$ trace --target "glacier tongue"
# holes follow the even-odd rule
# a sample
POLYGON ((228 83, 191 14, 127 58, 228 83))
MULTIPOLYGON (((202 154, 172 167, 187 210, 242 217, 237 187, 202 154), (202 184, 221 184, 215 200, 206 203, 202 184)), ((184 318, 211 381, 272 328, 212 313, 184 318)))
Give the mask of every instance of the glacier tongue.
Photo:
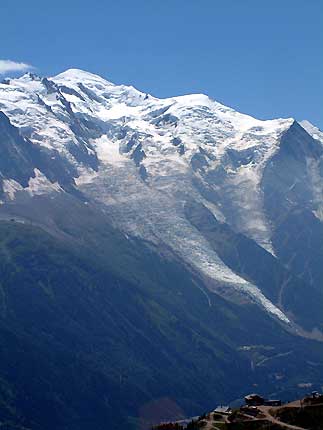
POLYGON ((81 190, 90 198, 103 203, 109 215, 117 226, 127 233, 145 238, 159 245, 164 243, 169 247, 195 270, 212 280, 217 284, 225 285, 230 289, 235 289, 262 306, 271 314, 285 323, 289 323, 287 316, 276 306, 267 299, 258 288, 237 275, 225 265, 201 234, 187 220, 183 212, 183 207, 186 201, 192 198, 203 201, 181 169, 170 172, 161 178, 155 178, 152 183, 142 181, 133 163, 124 157, 120 159, 120 154, 115 158, 115 145, 110 145, 108 139, 101 137, 93 146, 98 147, 104 143, 109 146, 109 150, 99 151, 99 157, 106 165, 101 167, 97 175, 90 176, 80 186, 81 190))
MULTIPOLYGON (((72 69, 49 79, 28 75, 0 85, 0 108, 31 142, 52 151, 58 151, 73 167, 75 184, 88 198, 99 202, 112 218, 115 224, 126 232, 169 246, 194 269, 217 282, 244 293, 262 306, 271 314, 288 323, 288 318, 262 294, 260 290, 227 267, 197 229, 186 219, 183 208, 187 201, 193 200, 204 203, 220 221, 228 223, 234 230, 245 234, 274 255, 271 239, 271 229, 265 214, 261 184, 263 170, 279 148, 280 137, 294 123, 293 118, 262 121, 237 112, 201 94, 197 94, 161 99, 141 92, 130 86, 116 85, 96 75, 76 69, 72 69)), ((40 171, 35 171, 35 177, 30 179, 28 191, 32 194, 61 190, 57 183, 50 183, 40 171)), ((19 186, 8 177, 6 184, 7 193, 13 198, 19 186)))

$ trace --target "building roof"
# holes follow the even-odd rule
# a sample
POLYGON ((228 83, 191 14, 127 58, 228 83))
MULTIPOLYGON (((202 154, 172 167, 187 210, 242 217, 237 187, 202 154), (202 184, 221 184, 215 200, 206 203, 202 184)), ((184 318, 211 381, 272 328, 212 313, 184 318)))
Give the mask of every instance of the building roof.
POLYGON ((253 393, 251 394, 250 394, 246 396, 245 395, 245 399, 250 399, 259 398, 263 399, 263 397, 258 394, 253 393))
POLYGON ((223 405, 219 406, 215 409, 214 410, 213 412, 223 413, 227 413, 231 411, 231 408, 228 406, 221 406, 223 405))

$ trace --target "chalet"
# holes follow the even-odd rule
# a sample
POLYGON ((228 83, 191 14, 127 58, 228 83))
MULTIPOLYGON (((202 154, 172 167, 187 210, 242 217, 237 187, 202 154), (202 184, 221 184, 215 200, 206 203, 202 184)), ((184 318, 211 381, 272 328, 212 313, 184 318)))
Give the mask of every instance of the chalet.
POLYGON ((216 409, 215 408, 213 412, 216 413, 228 415, 232 413, 232 409, 228 406, 226 406, 220 405, 222 406, 218 406, 216 409))
POLYGON ((259 395, 257 394, 250 394, 245 397, 245 402, 247 406, 259 406, 264 405, 265 399, 259 395))

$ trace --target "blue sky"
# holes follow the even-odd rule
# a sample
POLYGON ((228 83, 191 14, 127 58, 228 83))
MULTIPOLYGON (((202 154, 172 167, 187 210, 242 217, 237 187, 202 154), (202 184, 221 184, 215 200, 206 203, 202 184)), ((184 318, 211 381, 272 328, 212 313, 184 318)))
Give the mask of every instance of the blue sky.
POLYGON ((0 0, 0 59, 32 64, 41 75, 53 75, 68 68, 80 68, 100 74, 113 82, 131 84, 142 90, 161 97, 191 93, 205 93, 225 104, 260 118, 285 117, 293 116, 298 119, 308 119, 323 128, 323 0, 100 0, 57 0, 53 1, 35 0, 0 0))

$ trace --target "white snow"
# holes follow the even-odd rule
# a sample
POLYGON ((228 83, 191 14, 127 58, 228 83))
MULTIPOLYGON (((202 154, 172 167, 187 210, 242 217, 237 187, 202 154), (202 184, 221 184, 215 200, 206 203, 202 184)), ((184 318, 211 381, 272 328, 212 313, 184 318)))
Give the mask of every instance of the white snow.
POLYGON ((52 192, 59 192, 63 191, 59 184, 57 182, 55 183, 51 183, 48 179, 42 172, 37 169, 34 169, 34 172, 35 176, 30 178, 28 184, 28 186, 25 190, 32 196, 46 194, 52 192))
POLYGON ((19 191, 23 190, 23 188, 18 182, 13 179, 7 179, 3 180, 3 190, 7 195, 10 200, 14 200, 16 192, 19 191))
POLYGON ((44 104, 58 113, 59 112, 66 116, 65 109, 61 102, 53 98, 52 94, 47 95, 47 91, 40 79, 35 79, 28 74, 18 79, 12 79, 9 85, 0 83, 0 108, 10 119, 13 125, 19 127, 23 134, 30 138, 31 141, 51 149, 57 149, 61 151, 68 157, 68 153, 64 148, 71 142, 76 141, 75 137, 68 124, 61 120, 48 110, 44 104))
POLYGON ((317 127, 313 125, 313 124, 306 120, 304 120, 300 122, 301 126, 315 139, 321 141, 319 142, 323 143, 323 132, 317 127))
POLYGON ((26 191, 32 196, 38 195, 47 194, 51 192, 59 192, 63 191, 58 183, 52 183, 48 180, 44 174, 37 169, 34 169, 34 175, 36 176, 30 178, 28 183, 28 187, 25 188, 19 183, 13 179, 7 179, 3 180, 3 190, 7 195, 10 200, 14 200, 17 192, 22 191, 26 191))
POLYGON ((118 141, 114 141, 109 139, 106 135, 102 135, 100 138, 91 140, 91 143, 96 150, 97 155, 100 161, 106 164, 112 164, 116 165, 125 161, 125 158, 120 154, 119 145, 118 141))

